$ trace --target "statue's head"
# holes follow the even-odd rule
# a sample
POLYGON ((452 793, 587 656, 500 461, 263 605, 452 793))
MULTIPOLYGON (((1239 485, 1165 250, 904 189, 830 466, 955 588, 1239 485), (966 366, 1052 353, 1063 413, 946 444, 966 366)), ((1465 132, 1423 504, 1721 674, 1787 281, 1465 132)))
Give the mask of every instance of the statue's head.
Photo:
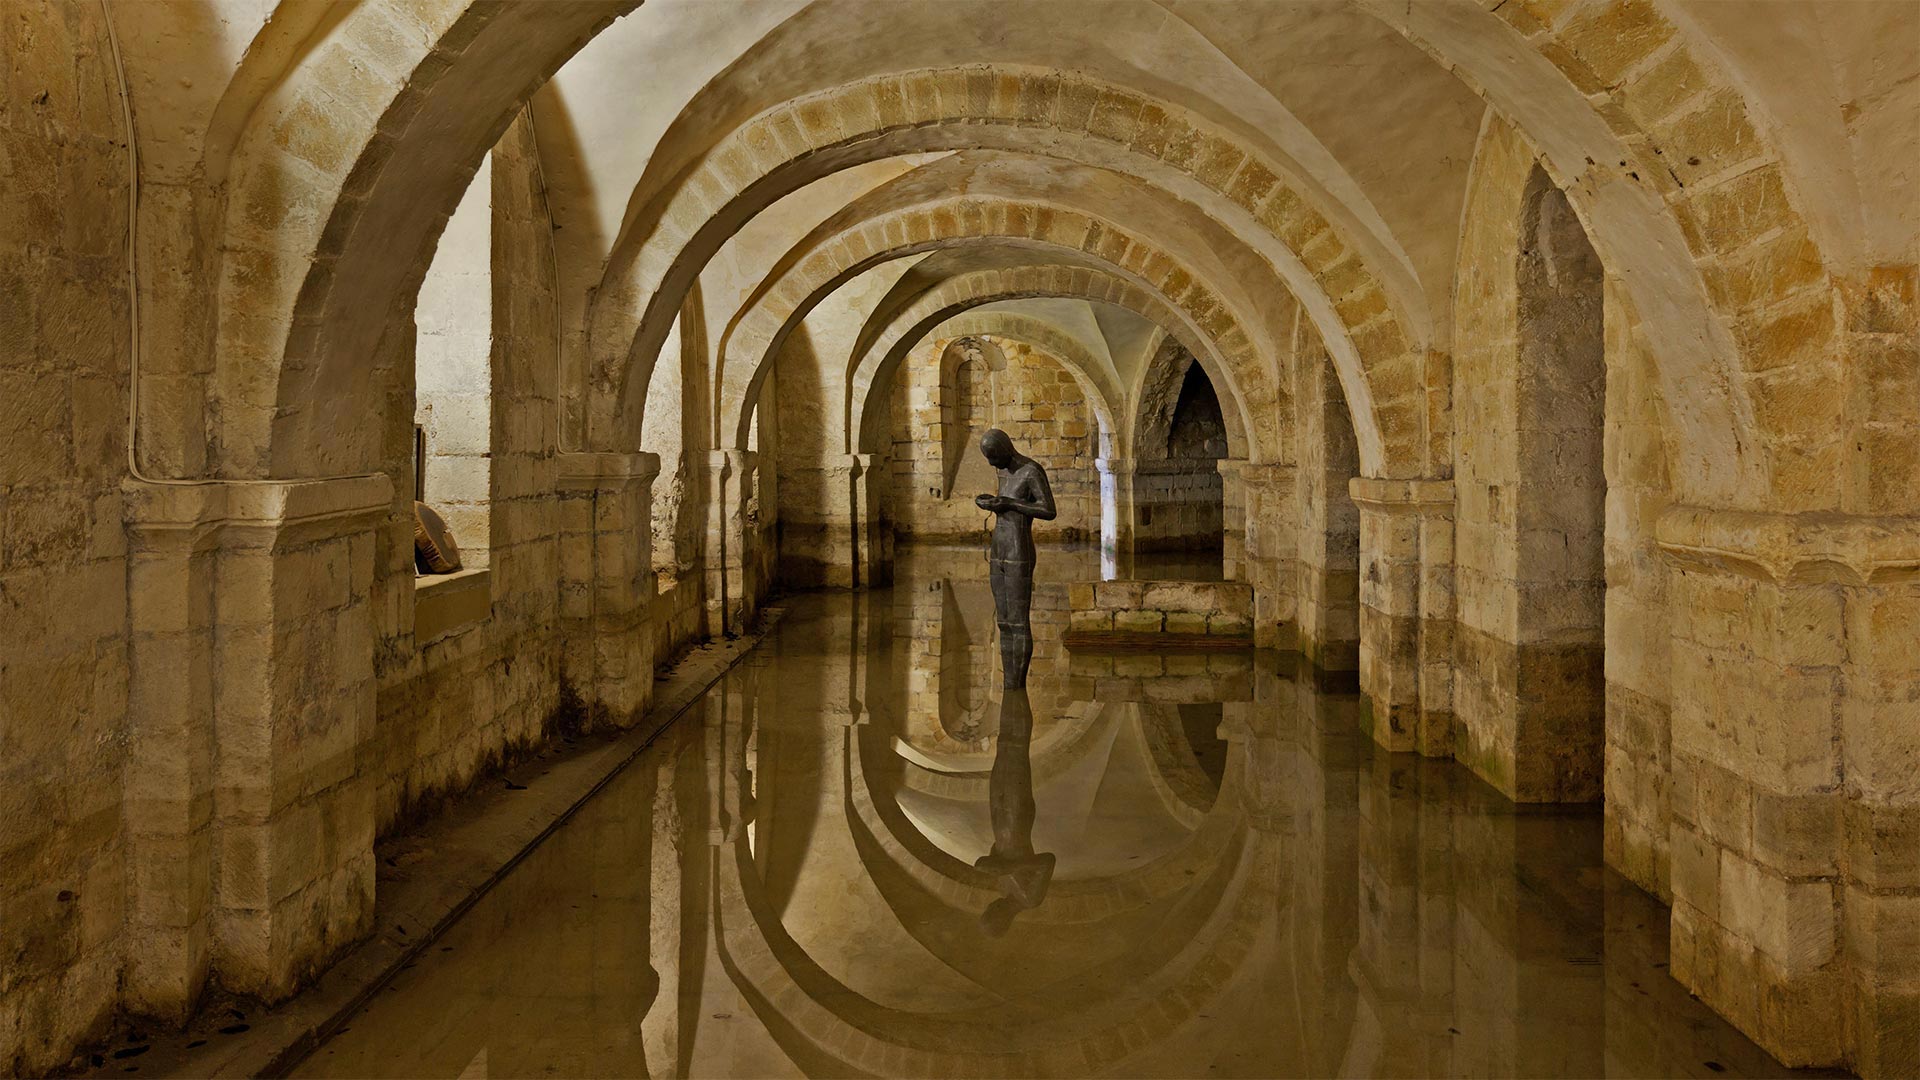
POLYGON ((986 460, 996 468, 1003 469, 1011 465, 1015 456, 1014 446, 1009 436, 1002 429, 994 428, 983 433, 980 442, 980 449, 986 460))

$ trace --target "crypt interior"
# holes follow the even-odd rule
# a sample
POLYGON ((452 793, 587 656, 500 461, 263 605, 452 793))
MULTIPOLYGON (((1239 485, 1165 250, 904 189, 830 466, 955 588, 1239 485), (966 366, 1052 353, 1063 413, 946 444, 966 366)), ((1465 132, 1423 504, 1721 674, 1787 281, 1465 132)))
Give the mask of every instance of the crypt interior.
POLYGON ((0 1074, 451 1076, 1692 1076, 1920 1072, 1920 3, 1862 0, 4 0, 0 18, 0 1074), (979 495, 999 482, 978 441, 996 427, 1048 471, 1059 517, 1038 523, 1029 688, 1003 690, 979 495))

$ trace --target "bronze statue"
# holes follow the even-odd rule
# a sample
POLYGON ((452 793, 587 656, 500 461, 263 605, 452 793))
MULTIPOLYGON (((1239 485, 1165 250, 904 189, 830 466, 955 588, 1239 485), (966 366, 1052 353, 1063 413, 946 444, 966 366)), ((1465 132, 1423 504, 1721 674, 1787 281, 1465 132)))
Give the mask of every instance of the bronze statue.
POLYGON ((1033 723, 1031 704, 1024 690, 1007 690, 1000 704, 996 750, 990 776, 989 802, 994 836, 991 852, 975 861, 975 867, 994 876, 1001 895, 980 916, 981 927, 992 937, 1004 935, 1017 913, 1037 907, 1046 895, 1057 862, 1054 853, 1035 852, 1031 839, 1036 813, 1030 753, 1033 723))
POLYGON ((1024 689, 1033 649, 1030 614, 1036 552, 1032 537, 1032 520, 1054 520, 1057 511, 1044 466, 1017 452, 1006 432, 994 427, 983 434, 979 445, 984 458, 998 470, 999 494, 976 496, 976 505, 997 515, 989 550, 990 584, 994 600, 1002 655, 1004 688, 1024 689))

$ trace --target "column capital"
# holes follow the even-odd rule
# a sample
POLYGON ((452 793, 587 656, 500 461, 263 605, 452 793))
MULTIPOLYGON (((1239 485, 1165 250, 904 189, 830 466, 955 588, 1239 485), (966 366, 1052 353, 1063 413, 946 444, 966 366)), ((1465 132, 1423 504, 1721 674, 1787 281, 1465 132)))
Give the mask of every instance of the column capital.
POLYGON ((1920 581, 1920 517, 1851 515, 1831 512, 1779 513, 1728 510, 1678 505, 1666 508, 1656 526, 1656 543, 1669 563, 1683 568, 1724 572, 1775 584, 1835 584, 1862 586, 1920 581))
POLYGON ((605 452, 577 452, 557 455, 558 485, 562 490, 623 487, 633 484, 647 484, 657 477, 661 467, 659 454, 648 452, 619 453, 605 452))
POLYGON ((123 522, 136 543, 145 547, 171 547, 181 543, 212 544, 220 533, 267 530, 277 534, 293 528, 316 537, 341 535, 369 527, 392 508, 393 486, 384 473, 361 476, 321 479, 207 481, 187 483, 157 483, 128 478, 122 481, 123 522))
POLYGON ((1388 513, 1398 512, 1428 514, 1443 509, 1450 514, 1455 499, 1454 480, 1431 478, 1394 479, 1356 476, 1349 481, 1349 494, 1354 502, 1366 508, 1388 513))
POLYGON ((1096 458, 1094 462, 1097 471, 1103 475, 1126 475, 1132 473, 1135 467, 1135 460, 1130 456, 1109 455, 1096 458))

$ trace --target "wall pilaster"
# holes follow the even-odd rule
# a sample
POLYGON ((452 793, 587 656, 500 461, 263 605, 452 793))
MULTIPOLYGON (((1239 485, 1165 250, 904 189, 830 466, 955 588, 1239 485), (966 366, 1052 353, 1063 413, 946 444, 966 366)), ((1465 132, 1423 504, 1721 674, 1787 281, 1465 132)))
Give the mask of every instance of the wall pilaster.
POLYGON ((390 505, 391 488, 384 476, 339 479, 171 484, 126 481, 122 488, 130 554, 131 684, 125 808, 129 850, 129 948, 124 982, 132 1009, 178 1020, 190 1012, 210 975, 228 989, 277 1001, 370 929, 373 899, 374 783, 364 760, 375 724, 373 579, 375 531, 390 505))
POLYGON ((1866 1076, 1914 1075, 1920 1064, 1920 956, 1914 928, 1920 925, 1920 710, 1920 520, 1824 514, 1760 514, 1673 507, 1660 518, 1657 541, 1669 564, 1673 643, 1672 766, 1672 971, 1678 979, 1788 1065, 1849 1064, 1866 1076))
POLYGON ((566 647, 562 654, 562 676, 580 699, 589 725, 631 726, 651 705, 654 658, 653 630, 650 617, 654 591, 652 564, 652 486, 661 466, 658 454, 641 453, 570 453, 559 455, 559 490, 561 521, 561 613, 566 647))
POLYGON ((1239 489, 1240 522, 1228 526, 1227 535, 1239 538, 1239 574, 1231 579, 1248 581, 1253 587, 1253 617, 1256 648, 1291 649, 1297 644, 1298 528, 1294 513, 1296 469, 1289 465, 1222 461, 1221 470, 1227 487, 1239 489))

